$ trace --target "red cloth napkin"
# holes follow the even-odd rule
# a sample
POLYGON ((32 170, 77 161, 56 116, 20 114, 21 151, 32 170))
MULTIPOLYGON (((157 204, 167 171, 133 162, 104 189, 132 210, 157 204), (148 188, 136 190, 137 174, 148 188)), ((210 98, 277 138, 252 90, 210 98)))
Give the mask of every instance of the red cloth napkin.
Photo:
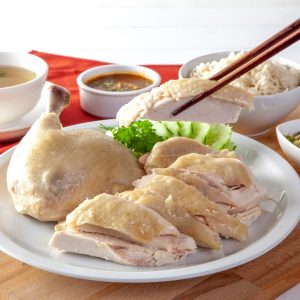
MULTIPOLYGON (((51 54, 35 51, 31 51, 31 53, 42 58, 47 62, 49 67, 48 80, 49 81, 65 87, 71 92, 71 105, 63 111, 60 118, 63 125, 66 126, 74 124, 97 120, 100 119, 83 111, 80 106, 78 89, 76 81, 77 76, 83 71, 92 67, 108 64, 107 62, 83 59, 58 55, 51 54)), ((178 71, 180 67, 179 65, 146 65, 158 72, 162 78, 162 83, 169 80, 178 78, 178 71)), ((14 142, 0 143, 0 154, 19 142, 14 142)))

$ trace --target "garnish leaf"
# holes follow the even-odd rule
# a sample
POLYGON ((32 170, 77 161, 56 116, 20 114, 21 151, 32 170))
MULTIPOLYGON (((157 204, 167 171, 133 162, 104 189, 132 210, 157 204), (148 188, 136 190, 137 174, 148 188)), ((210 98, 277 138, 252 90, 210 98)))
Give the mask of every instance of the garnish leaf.
POLYGON ((99 128, 110 132, 115 140, 119 141, 132 151, 133 151, 138 158, 145 153, 150 152, 156 143, 166 140, 171 137, 176 136, 182 136, 195 139, 201 143, 206 144, 217 150, 227 149, 230 150, 234 150, 235 146, 231 141, 232 128, 229 125, 217 124, 212 125, 205 123, 190 122, 162 121, 137 120, 127 127, 114 127, 104 126, 103 124, 99 124, 99 128))
POLYGON ((140 156, 145 153, 150 152, 155 144, 159 142, 163 141, 163 138, 156 133, 151 122, 147 120, 134 121, 130 126, 126 127, 118 127, 114 128, 105 126, 100 123, 100 128, 102 128, 111 131, 114 139, 120 142, 125 145, 137 155, 135 156, 140 156))

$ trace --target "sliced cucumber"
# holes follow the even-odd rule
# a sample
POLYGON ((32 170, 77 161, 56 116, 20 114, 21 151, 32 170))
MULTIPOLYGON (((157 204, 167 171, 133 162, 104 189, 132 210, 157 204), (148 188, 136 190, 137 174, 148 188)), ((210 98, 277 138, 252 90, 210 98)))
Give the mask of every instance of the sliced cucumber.
POLYGON ((213 148, 218 150, 223 149, 224 145, 225 145, 230 141, 232 130, 231 132, 231 127, 228 125, 218 124, 214 124, 216 125, 211 125, 209 131, 206 136, 205 143, 213 148))
POLYGON ((193 133, 191 137, 194 139, 198 140, 199 142, 203 143, 208 132, 209 132, 210 126, 209 124, 205 123, 192 122, 192 129, 193 133))
POLYGON ((171 133, 172 136, 180 136, 180 129, 179 122, 175 121, 162 121, 162 122, 171 133))
POLYGON ((156 131, 157 135, 161 136, 163 139, 167 139, 172 136, 171 132, 167 129, 165 125, 160 121, 150 121, 152 124, 153 129, 156 131))
POLYGON ((229 149, 227 150, 234 151, 236 149, 236 145, 233 143, 232 143, 230 139, 224 144, 224 145, 222 149, 229 149))
POLYGON ((192 122, 188 122, 180 121, 178 123, 180 128, 179 131, 180 135, 184 137, 191 138, 193 134, 192 127, 192 122))
POLYGON ((207 123, 175 121, 150 121, 156 133, 165 140, 173 136, 181 136, 194 139, 213 148, 219 150, 224 149, 235 150, 235 145, 230 141, 232 132, 230 125, 219 124, 215 124, 211 125, 207 123))

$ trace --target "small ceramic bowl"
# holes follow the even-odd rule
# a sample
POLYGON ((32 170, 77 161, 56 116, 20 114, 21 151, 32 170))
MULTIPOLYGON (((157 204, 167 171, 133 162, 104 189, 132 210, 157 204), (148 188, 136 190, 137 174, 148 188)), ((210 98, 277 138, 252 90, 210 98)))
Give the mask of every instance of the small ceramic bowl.
POLYGON ((288 133, 288 135, 293 135, 299 132, 300 130, 300 119, 295 119, 297 120, 288 121, 278 125, 276 128, 276 133, 279 144, 283 152, 292 160, 299 166, 300 166, 300 149, 291 142, 285 137, 288 133))
MULTIPOLYGON (((249 136, 256 136, 266 132, 275 124, 285 117, 295 109, 300 102, 300 87, 281 93, 263 96, 255 96, 253 100, 254 106, 254 110, 250 111, 243 109, 236 124, 233 124, 233 129, 249 136)), ((218 60, 228 56, 231 51, 225 51, 201 56, 189 61, 182 66, 179 71, 179 78, 188 78, 190 73, 198 64, 218 60)), ((299 70, 300 73, 300 64, 284 58, 276 57, 272 59, 284 65, 288 65, 299 70)))
POLYGON ((79 87, 80 97, 80 101, 82 109, 93 115, 105 118, 115 118, 117 113, 120 108, 141 93, 148 92, 160 84, 161 78, 159 74, 153 70, 145 67, 139 66, 113 65, 106 65, 89 69, 80 74, 77 78, 77 83, 79 87), (116 92, 98 90, 87 86, 85 82, 89 79, 102 74, 110 74, 113 73, 135 73, 154 81, 151 85, 141 89, 132 91, 116 92))
POLYGON ((13 66, 25 68, 32 71, 36 74, 36 77, 29 81, 24 83, 12 86, 0 88, 0 127, 3 128, 9 127, 21 117, 33 109, 40 98, 42 89, 46 80, 48 72, 48 67, 46 62, 37 56, 25 53, 0 52, 0 65, 7 66, 13 66))

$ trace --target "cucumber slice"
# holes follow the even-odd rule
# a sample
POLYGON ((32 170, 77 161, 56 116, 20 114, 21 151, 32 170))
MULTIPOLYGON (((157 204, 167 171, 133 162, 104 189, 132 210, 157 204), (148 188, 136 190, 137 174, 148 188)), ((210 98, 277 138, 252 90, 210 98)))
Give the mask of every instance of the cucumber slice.
POLYGON ((188 122, 180 121, 178 123, 180 127, 179 131, 180 135, 184 137, 191 138, 193 134, 192 127, 192 122, 188 122))
POLYGON ((171 136, 180 136, 180 131, 179 131, 180 129, 179 122, 175 121, 162 121, 162 122, 171 133, 171 136))
POLYGON ((193 133, 191 137, 197 140, 202 143, 203 143, 208 132, 209 132, 210 126, 209 124, 205 123, 192 122, 192 129, 193 133))
POLYGON ((231 151, 234 151, 236 149, 236 145, 233 143, 232 143, 230 139, 225 143, 225 144, 222 149, 227 149, 231 151))
POLYGON ((152 124, 153 129, 156 131, 157 135, 161 136, 164 140, 167 139, 172 136, 171 133, 161 121, 150 121, 152 124))
POLYGON ((215 149, 219 150, 223 149, 224 145, 230 140, 232 131, 231 132, 231 127, 228 125, 218 124, 214 124, 216 125, 211 125, 208 133, 205 140, 205 143, 215 149))

